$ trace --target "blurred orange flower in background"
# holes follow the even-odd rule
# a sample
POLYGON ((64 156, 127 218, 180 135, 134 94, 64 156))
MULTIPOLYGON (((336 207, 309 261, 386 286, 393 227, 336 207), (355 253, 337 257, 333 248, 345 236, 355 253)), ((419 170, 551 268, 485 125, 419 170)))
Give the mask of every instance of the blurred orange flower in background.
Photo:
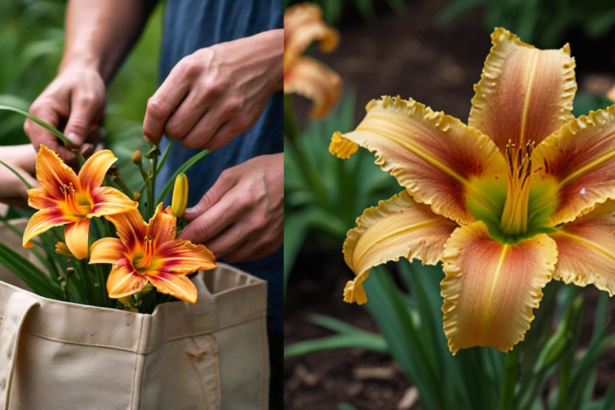
POLYGON ((317 5, 309 3, 302 3, 289 8, 285 11, 284 18, 284 90, 285 94, 296 93, 313 100, 313 108, 310 114, 311 118, 321 118, 327 115, 339 97, 341 90, 341 80, 338 74, 316 60, 302 54, 313 41, 320 41, 320 51, 329 52, 336 48, 339 41, 339 35, 337 31, 326 24, 323 19, 322 11, 317 5))

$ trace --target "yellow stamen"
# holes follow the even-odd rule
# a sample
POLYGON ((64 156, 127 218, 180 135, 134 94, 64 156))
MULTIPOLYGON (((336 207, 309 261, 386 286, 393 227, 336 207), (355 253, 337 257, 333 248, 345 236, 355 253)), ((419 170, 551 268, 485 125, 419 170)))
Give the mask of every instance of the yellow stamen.
POLYGON ((504 234, 509 235, 518 235, 527 232, 528 216, 528 209, 530 186, 530 181, 532 168, 531 155, 534 148, 534 141, 529 141, 523 146, 517 146, 510 141, 506 146, 506 159, 508 166, 508 186, 506 202, 501 220, 501 228, 504 234))

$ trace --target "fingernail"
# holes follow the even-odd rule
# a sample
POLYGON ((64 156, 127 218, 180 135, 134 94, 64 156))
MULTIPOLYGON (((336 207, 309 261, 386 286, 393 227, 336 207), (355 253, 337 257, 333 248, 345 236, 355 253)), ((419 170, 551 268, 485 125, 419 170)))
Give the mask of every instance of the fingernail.
POLYGON ((67 136, 75 146, 81 146, 81 139, 77 134, 73 133, 69 133, 67 136))

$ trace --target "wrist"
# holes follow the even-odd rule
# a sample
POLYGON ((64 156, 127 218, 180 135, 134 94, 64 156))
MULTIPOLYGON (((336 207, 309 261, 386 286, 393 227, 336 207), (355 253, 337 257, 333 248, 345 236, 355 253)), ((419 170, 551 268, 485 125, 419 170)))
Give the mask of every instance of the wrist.
POLYGON ((85 71, 94 72, 100 76, 101 76, 100 64, 100 60, 93 56, 88 57, 84 55, 78 56, 71 56, 70 54, 66 54, 62 60, 60 65, 59 72, 61 74, 72 71, 85 71))
POLYGON ((283 90, 283 71, 284 35, 284 29, 276 29, 263 32, 256 35, 253 38, 258 40, 260 44, 256 48, 259 54, 267 59, 268 65, 267 73, 269 74, 269 79, 271 94, 278 92, 283 90))

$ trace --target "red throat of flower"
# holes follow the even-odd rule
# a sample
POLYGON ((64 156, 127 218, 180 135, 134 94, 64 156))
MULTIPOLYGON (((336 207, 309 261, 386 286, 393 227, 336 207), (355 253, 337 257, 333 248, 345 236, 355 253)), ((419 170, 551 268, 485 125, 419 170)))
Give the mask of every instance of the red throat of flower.
POLYGON ((505 235, 518 235, 526 232, 528 223, 528 208, 532 167, 531 155, 535 144, 533 141, 529 141, 524 145, 519 145, 513 144, 510 140, 506 146, 506 156, 508 175, 508 185, 506 201, 503 213, 501 219, 501 229, 505 235))

